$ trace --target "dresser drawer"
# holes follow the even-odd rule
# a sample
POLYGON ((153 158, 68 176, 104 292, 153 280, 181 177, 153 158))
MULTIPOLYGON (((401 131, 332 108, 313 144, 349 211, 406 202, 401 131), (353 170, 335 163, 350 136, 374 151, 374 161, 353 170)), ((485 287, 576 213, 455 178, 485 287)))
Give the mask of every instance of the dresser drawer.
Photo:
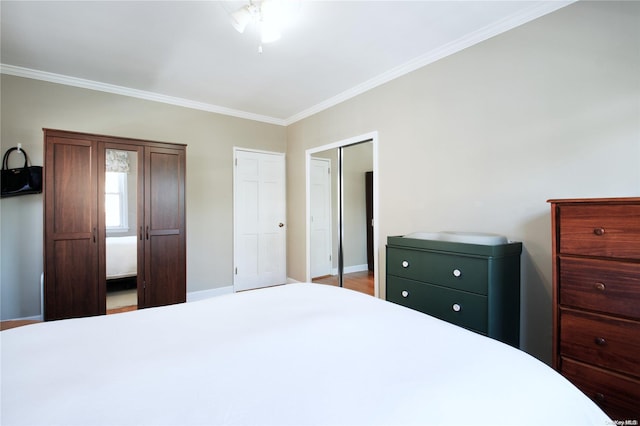
POLYGON ((634 419, 640 419, 640 381, 601 369, 568 359, 562 358, 561 363, 561 373, 602 408, 612 418, 617 420, 634 419))
POLYGON ((488 263, 486 259, 439 253, 414 250, 401 249, 393 247, 387 247, 387 273, 396 276, 448 287, 484 295, 487 295, 488 269, 488 263))
POLYGON ((387 300, 425 313, 463 327, 487 334, 488 312, 487 297, 462 291, 454 290, 394 276, 387 276, 387 300))
POLYGON ((562 305, 599 311, 607 313, 640 319, 640 307, 638 303, 640 299, 640 263, 635 263, 594 259, 574 258, 561 257, 559 261, 560 287, 559 291, 560 301, 562 305))
POLYGON ((572 310, 560 309, 560 355, 600 366, 608 369, 640 376, 640 363, 638 363, 638 355, 640 351, 640 322, 615 318, 609 316, 590 314, 572 310))
POLYGON ((559 245, 559 253, 631 259, 640 259, 640 205, 587 205, 563 205, 558 207, 559 245))

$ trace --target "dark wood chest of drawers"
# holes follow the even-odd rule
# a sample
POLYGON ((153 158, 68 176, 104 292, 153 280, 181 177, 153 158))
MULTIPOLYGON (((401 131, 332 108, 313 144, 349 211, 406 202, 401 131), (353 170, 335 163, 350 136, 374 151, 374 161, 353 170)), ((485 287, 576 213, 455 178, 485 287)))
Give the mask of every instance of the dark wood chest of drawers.
POLYGON ((577 199, 551 200, 553 268, 553 366, 591 398, 614 420, 640 420, 640 198, 615 198, 611 199, 577 199))
POLYGON ((523 246, 520 242, 497 245, 483 245, 399 237, 387 237, 386 292, 387 300, 428 314, 518 347, 519 343, 520 313, 520 254, 523 246))

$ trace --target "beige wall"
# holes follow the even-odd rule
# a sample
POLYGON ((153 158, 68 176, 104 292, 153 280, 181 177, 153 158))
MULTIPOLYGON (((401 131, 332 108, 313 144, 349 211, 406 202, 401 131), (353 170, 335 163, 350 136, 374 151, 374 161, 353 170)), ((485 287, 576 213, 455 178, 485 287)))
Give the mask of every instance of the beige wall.
POLYGON ((289 276, 304 279, 305 225, 304 150, 374 131, 379 131, 379 277, 384 296, 385 246, 387 236, 419 231, 459 230, 499 233, 523 242, 522 267, 522 349, 550 363, 551 339, 551 256, 549 198, 640 196, 640 2, 579 2, 430 65, 288 127, 287 132, 288 174, 289 276))
MULTIPOLYGON (((233 146, 281 152, 286 150, 285 127, 210 113, 122 96, 10 76, 2 74, 1 87, 1 152, 21 142, 35 165, 43 165, 43 128, 51 128, 187 144, 187 291, 192 292, 232 285, 232 178, 233 146)), ((42 194, 0 199, 1 227, 0 291, 2 298, 0 315, 2 319, 35 316, 40 314, 40 275, 42 271, 42 194)))

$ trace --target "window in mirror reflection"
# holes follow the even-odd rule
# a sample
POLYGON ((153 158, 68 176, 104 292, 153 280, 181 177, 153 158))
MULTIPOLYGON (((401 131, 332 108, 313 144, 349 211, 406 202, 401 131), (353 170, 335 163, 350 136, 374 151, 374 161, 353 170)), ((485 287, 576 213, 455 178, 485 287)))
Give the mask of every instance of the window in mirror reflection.
POLYGON ((105 214, 107 231, 116 232, 126 232, 129 230, 128 217, 128 175, 131 170, 129 151, 111 149, 107 149, 105 153, 105 214))
POLYGON ((127 187, 127 173, 119 172, 105 172, 105 206, 106 228, 111 231, 128 231, 127 187))

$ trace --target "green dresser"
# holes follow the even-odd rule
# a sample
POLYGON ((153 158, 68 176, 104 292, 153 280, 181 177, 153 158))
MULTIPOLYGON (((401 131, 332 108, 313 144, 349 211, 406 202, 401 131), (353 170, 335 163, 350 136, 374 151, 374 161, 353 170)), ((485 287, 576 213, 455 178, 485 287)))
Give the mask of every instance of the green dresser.
POLYGON ((387 246, 386 281, 386 296, 387 300, 425 313, 518 347, 520 323, 520 255, 523 247, 519 241, 495 245, 488 245, 399 237, 388 237, 387 246))

